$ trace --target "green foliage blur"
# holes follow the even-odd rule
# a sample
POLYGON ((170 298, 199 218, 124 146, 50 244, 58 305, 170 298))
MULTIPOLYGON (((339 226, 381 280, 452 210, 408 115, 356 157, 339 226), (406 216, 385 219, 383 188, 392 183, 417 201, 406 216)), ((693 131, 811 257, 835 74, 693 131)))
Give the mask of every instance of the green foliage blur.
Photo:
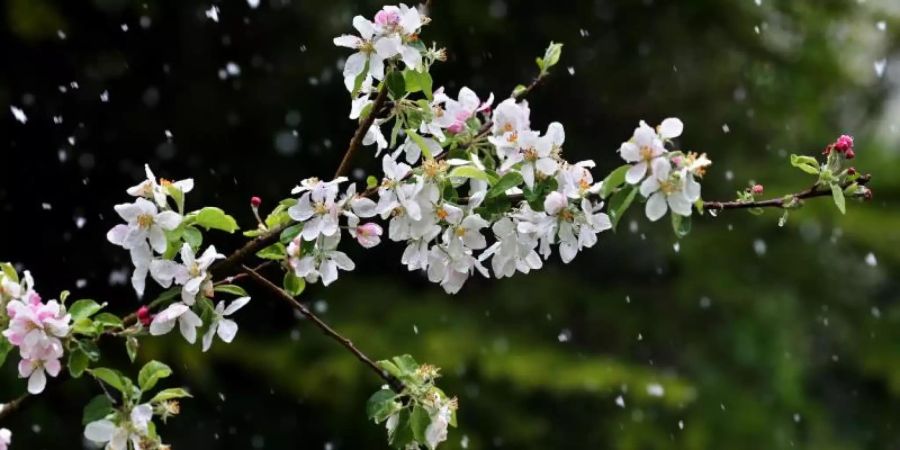
MULTIPOLYGON (((536 74, 535 60, 551 40, 566 45, 549 81, 529 98, 534 129, 558 119, 566 126, 566 159, 595 159, 600 177, 620 164, 615 151, 642 118, 653 124, 668 116, 681 116, 687 127, 679 143, 687 150, 706 152, 714 162, 704 182, 704 199, 729 200, 752 181, 764 184, 767 196, 802 190, 815 181, 789 166, 789 153, 816 155, 842 132, 856 136, 857 168, 873 174, 875 199, 868 203, 850 202, 843 217, 827 197, 809 203, 779 228, 777 210, 758 217, 739 211, 694 218, 692 235, 678 241, 665 221, 650 225, 637 207, 595 247, 564 266, 555 256, 543 271, 500 281, 473 279, 453 298, 398 264, 402 249, 389 243, 371 251, 351 250, 358 269, 327 289, 309 285, 302 299, 375 360, 405 353, 442 368, 441 388, 460 399, 459 428, 452 430, 445 449, 880 449, 900 447, 900 201, 900 65, 900 8, 894 0, 777 1, 653 0, 435 0, 423 38, 447 47, 450 60, 434 69, 435 86, 446 85, 453 95, 463 85, 501 98, 536 74)), ((0 45, 8 54, 0 68, 0 103, 24 106, 30 123, 20 124, 5 112, 0 127, 10 170, 0 176, 1 257, 31 268, 46 299, 63 289, 111 303, 110 309, 126 314, 140 305, 126 285, 108 285, 109 272, 127 265, 127 256, 105 242, 104 233, 114 222, 111 205, 125 200, 124 189, 138 180, 145 161, 169 178, 195 177, 192 206, 217 205, 236 216, 244 229, 255 226, 246 203, 250 195, 262 195, 266 211, 301 178, 332 175, 353 128, 338 61, 348 53, 331 45, 332 37, 351 31, 352 15, 373 16, 380 1, 264 0, 253 10, 244 1, 7 0, 0 5, 0 45), (73 214, 89 217, 84 230, 72 227, 73 214), (213 3, 219 7, 219 23, 205 17, 213 3), (224 70, 230 61, 241 67, 239 76, 224 70), (66 117, 59 127, 50 122, 56 114, 66 117)), ((113 365, 133 377, 146 360, 166 361, 176 373, 169 386, 186 385, 195 397, 182 402, 182 414, 158 430, 176 449, 385 449, 383 429, 366 421, 365 399, 381 385, 367 369, 285 306, 248 287, 255 298, 239 315, 240 333, 230 346, 217 341, 209 355, 175 337, 145 341, 133 366, 119 342, 103 349, 113 365)), ((100 388, 84 380, 62 382, 3 426, 13 429, 13 449, 79 448, 81 408, 100 388)), ((9 362, 0 377, 0 402, 25 391, 9 362)), ((368 148, 355 160, 357 180, 378 173, 380 166, 368 148)), ((214 243, 226 253, 241 243, 237 238, 214 243)))

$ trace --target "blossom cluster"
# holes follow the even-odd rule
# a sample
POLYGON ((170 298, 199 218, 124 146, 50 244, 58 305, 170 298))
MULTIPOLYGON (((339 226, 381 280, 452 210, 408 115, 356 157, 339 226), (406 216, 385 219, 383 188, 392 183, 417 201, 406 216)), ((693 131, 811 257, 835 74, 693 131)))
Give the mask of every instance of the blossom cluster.
POLYGON ((642 121, 634 131, 632 138, 620 146, 619 152, 622 158, 631 165, 626 174, 625 182, 634 185, 639 185, 640 194, 647 199, 645 214, 652 221, 657 221, 669 211, 682 216, 690 216, 693 204, 701 198, 701 187, 697 179, 702 177, 711 162, 704 154, 673 152, 667 151, 666 144, 680 136, 683 130, 683 124, 678 118, 668 118, 654 129, 642 121))
POLYGON ((21 359, 18 366, 19 377, 28 379, 28 391, 32 394, 42 393, 46 385, 47 376, 56 377, 61 370, 61 359, 64 353, 63 341, 70 333, 72 320, 64 305, 56 300, 51 300, 45 303, 34 289, 34 282, 30 272, 25 271, 21 282, 5 273, 0 276, 0 304, 4 304, 8 326, 2 333, 11 345, 18 348, 21 359))
MULTIPOLYGON (((214 297, 214 286, 209 268, 215 261, 225 257, 210 244, 199 256, 196 251, 202 236, 193 224, 210 225, 201 221, 206 215, 200 212, 183 215, 184 195, 195 187, 193 180, 189 179, 174 182, 156 177, 148 166, 144 166, 147 179, 126 191, 137 199, 133 203, 116 204, 115 209, 126 223, 114 226, 107 234, 108 241, 129 251, 134 268, 132 284, 138 295, 143 295, 147 274, 161 287, 179 286, 179 301, 173 302, 153 317, 145 310, 139 319, 148 327, 152 335, 165 335, 178 325, 180 333, 190 343, 196 342, 198 329, 203 327, 201 300, 214 297), (181 262, 175 261, 176 253, 181 262)), ((210 305, 211 321, 203 338, 203 349, 208 351, 216 334, 225 342, 231 342, 237 331, 237 325, 227 317, 245 305, 250 297, 241 297, 227 306, 221 300, 214 310, 210 305)))

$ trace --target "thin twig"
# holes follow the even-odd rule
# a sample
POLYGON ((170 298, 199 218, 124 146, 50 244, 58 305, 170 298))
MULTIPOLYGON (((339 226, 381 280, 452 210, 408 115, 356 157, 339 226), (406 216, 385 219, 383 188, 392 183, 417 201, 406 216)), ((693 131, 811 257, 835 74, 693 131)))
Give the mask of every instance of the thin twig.
POLYGON ((388 90, 386 86, 382 85, 370 111, 370 112, 360 124, 353 136, 338 168, 335 173, 334 179, 346 175, 349 171, 351 162, 356 152, 361 145, 366 134, 374 122, 378 111, 382 110, 382 106, 387 99, 388 90))
POLYGON ((382 369, 366 355, 356 348, 352 341, 336 331, 301 303, 282 289, 261 275, 253 269, 243 265, 244 272, 261 286, 267 289, 275 296, 288 303, 296 310, 309 319, 315 325, 319 328, 328 336, 335 340, 352 353, 362 362, 370 368, 390 386, 395 391, 399 393, 403 391, 404 387, 402 382, 382 369))
POLYGON ((10 415, 19 409, 23 404, 27 402, 31 395, 26 393, 9 402, 4 404, 0 404, 0 421, 4 420, 10 415))
MULTIPOLYGON (((776 198, 754 201, 708 201, 703 203, 704 210, 714 210, 716 211, 730 209, 777 208, 784 208, 789 206, 793 201, 826 196, 831 196, 833 192, 829 189, 819 189, 816 185, 806 190, 796 193, 776 198), (784 200, 788 200, 787 204, 784 200)), ((840 186, 842 190, 854 183, 863 186, 869 183, 871 176, 868 174, 861 176, 853 182, 847 182, 840 186)))

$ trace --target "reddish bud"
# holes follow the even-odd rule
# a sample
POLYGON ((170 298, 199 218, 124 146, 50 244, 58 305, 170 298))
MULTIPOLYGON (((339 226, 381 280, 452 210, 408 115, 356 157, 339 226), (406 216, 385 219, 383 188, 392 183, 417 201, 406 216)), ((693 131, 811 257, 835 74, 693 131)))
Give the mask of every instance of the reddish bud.
POLYGON ((146 306, 141 306, 137 311, 137 316, 139 321, 145 326, 149 326, 152 319, 149 308, 146 306))
POLYGON ((835 150, 841 153, 851 151, 852 153, 854 141, 852 137, 848 135, 841 135, 833 145, 835 150))
POLYGON ((755 184, 751 189, 752 194, 756 195, 760 195, 763 194, 764 190, 764 186, 760 184, 755 184))
POLYGON ((857 174, 857 169, 856 171, 855 167, 851 167, 847 169, 847 174, 851 176, 852 176, 857 174))
POLYGON ((250 200, 251 206, 254 208, 258 208, 261 204, 262 201, 260 197, 256 196, 252 196, 250 200))
POLYGON ((872 200, 873 196, 873 191, 870 189, 866 189, 864 193, 864 199, 868 201, 872 200))
POLYGON ((845 154, 845 158, 849 160, 855 158, 855 153, 853 149, 851 148, 844 153, 845 154))

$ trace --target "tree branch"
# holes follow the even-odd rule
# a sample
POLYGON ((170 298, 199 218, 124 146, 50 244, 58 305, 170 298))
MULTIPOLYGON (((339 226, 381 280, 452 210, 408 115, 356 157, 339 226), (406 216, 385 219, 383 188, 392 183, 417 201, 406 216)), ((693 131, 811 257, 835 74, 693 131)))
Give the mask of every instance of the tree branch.
POLYGON ((0 421, 4 421, 7 417, 15 412, 25 403, 31 398, 30 394, 26 393, 9 402, 4 404, 0 404, 0 421))
MULTIPOLYGON (((717 211, 729 209, 743 209, 764 208, 768 207, 775 208, 786 208, 785 200, 800 200, 818 197, 833 195, 830 189, 819 189, 817 185, 806 190, 796 193, 776 198, 748 202, 736 201, 708 201, 703 203, 704 210, 712 210, 717 211)), ((853 182, 844 183, 841 187, 843 189, 854 183, 863 186, 867 185, 871 179, 871 175, 867 174, 861 176, 853 182)))
POLYGON ((335 173, 334 178, 346 175, 350 168, 350 163, 353 157, 360 146, 367 132, 373 124, 377 115, 376 112, 380 111, 387 98, 388 90, 386 86, 383 82, 382 85, 370 111, 370 112, 360 124, 353 136, 338 168, 335 173))
POLYGON ((400 393, 404 388, 403 382, 389 374, 382 369, 366 355, 356 348, 353 342, 336 331, 327 324, 301 303, 282 289, 261 275, 253 269, 243 265, 244 272, 259 285, 270 291, 272 295, 286 302, 296 310, 306 317, 329 337, 335 340, 352 353, 362 362, 371 369, 389 385, 393 391, 400 393))

